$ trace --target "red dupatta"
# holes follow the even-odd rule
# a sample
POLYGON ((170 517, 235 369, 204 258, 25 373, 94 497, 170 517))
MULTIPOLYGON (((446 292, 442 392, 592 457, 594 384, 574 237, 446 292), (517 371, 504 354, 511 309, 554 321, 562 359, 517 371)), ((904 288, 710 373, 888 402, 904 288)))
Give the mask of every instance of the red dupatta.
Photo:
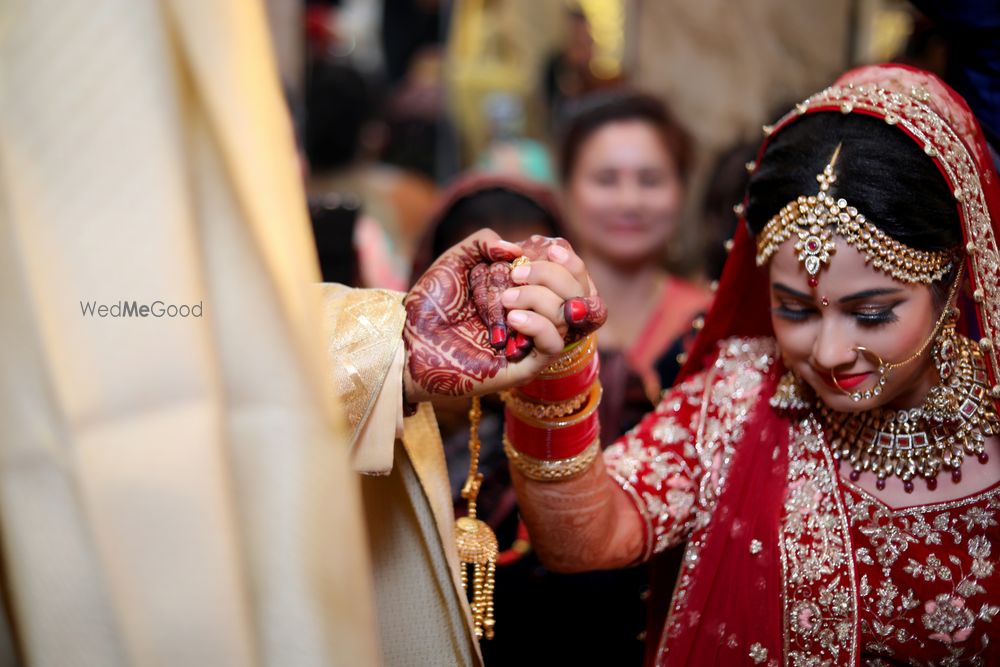
MULTIPOLYGON (((788 455, 789 421, 760 399, 736 448, 730 474, 718 501, 703 548, 698 554, 686 605, 691 622, 669 624, 662 641, 658 664, 696 666, 719 664, 789 664, 794 651, 812 656, 809 643, 799 644, 788 628, 803 621, 790 601, 783 577, 784 555, 779 546, 786 499, 790 494, 788 455), (744 551, 748 533, 762 539, 763 551, 750 559, 744 551)), ((769 139, 802 115, 821 112, 862 113, 883 119, 915 140, 939 168, 955 195, 969 255, 965 272, 976 316, 970 327, 986 353, 994 397, 1000 397, 998 382, 1000 331, 1000 183, 992 165, 982 131, 964 100, 934 75, 898 64, 858 68, 843 75, 829 88, 805 100, 772 128, 765 128, 766 138, 756 157, 759 164, 769 139)), ((755 266, 756 245, 743 220, 738 229, 714 305, 677 381, 701 371, 721 340, 734 336, 773 336, 769 312, 767 268, 755 266)), ((857 599, 845 600, 844 620, 853 618, 854 627, 844 634, 844 651, 835 658, 836 664, 858 664, 857 599)), ((760 394, 765 399, 774 394, 771 386, 760 394)))

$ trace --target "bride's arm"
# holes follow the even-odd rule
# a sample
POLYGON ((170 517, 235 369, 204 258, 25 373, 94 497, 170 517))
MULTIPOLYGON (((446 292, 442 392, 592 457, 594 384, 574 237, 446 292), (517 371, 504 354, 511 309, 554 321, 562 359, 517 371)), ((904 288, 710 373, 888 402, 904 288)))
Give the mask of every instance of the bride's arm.
POLYGON ((621 567, 647 559, 654 553, 683 541, 706 511, 710 511, 728 439, 728 420, 723 418, 709 386, 717 374, 712 370, 694 377, 665 394, 658 407, 608 449, 581 468, 580 462, 588 457, 583 440, 584 430, 594 438, 599 429, 594 412, 590 429, 552 420, 546 429, 537 415, 525 415, 532 407, 524 394, 544 394, 544 375, 507 397, 508 454, 521 512, 538 553, 547 567, 560 571, 580 571, 621 567))
POLYGON ((592 465, 577 477, 562 482, 546 483, 529 480, 513 467, 512 476, 522 515, 532 538, 532 544, 547 567, 555 571, 569 572, 622 567, 638 562, 644 553, 646 538, 642 519, 627 494, 608 474, 602 459, 598 457, 592 465))

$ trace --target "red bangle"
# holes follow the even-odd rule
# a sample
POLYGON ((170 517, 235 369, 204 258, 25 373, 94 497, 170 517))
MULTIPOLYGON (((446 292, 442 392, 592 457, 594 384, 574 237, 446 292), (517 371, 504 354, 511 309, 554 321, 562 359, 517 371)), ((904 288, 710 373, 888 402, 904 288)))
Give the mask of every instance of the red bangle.
POLYGON ((584 392, 593 383, 599 372, 599 360, 596 353, 591 360, 582 370, 567 376, 551 379, 538 378, 531 382, 517 389, 520 393, 537 401, 552 402, 561 402, 572 398, 584 392))
POLYGON ((546 460, 567 459, 580 453, 598 437, 602 426, 596 410, 582 417, 579 421, 559 428, 550 428, 528 424, 507 408, 504 413, 507 438, 517 451, 536 459, 546 460))

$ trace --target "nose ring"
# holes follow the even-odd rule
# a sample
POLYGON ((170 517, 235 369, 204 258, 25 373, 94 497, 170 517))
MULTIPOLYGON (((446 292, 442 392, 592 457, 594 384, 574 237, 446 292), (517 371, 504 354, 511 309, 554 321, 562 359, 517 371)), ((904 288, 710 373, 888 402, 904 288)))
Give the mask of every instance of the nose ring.
POLYGON ((877 366, 878 379, 873 387, 863 392, 859 391, 851 392, 840 385, 835 372, 836 368, 830 370, 831 379, 836 388, 846 395, 854 402, 859 402, 880 395, 883 387, 887 381, 887 376, 890 369, 879 355, 864 346, 857 346, 850 349, 862 356, 869 361, 877 366))

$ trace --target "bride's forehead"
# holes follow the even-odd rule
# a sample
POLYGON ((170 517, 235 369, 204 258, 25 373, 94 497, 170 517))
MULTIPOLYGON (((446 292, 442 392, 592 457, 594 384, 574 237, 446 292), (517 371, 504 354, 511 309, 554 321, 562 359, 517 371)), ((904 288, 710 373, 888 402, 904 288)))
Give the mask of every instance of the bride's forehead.
MULTIPOLYGON (((818 274, 818 285, 817 289, 831 294, 835 292, 852 293, 861 284, 866 289, 874 287, 913 287, 895 279, 874 267, 866 260, 866 256, 838 235, 834 235, 832 239, 835 245, 830 261, 818 274)), ((770 262, 770 274, 773 281, 777 281, 792 287, 798 285, 809 292, 808 275, 795 247, 798 238, 794 236, 781 244, 770 262)))

